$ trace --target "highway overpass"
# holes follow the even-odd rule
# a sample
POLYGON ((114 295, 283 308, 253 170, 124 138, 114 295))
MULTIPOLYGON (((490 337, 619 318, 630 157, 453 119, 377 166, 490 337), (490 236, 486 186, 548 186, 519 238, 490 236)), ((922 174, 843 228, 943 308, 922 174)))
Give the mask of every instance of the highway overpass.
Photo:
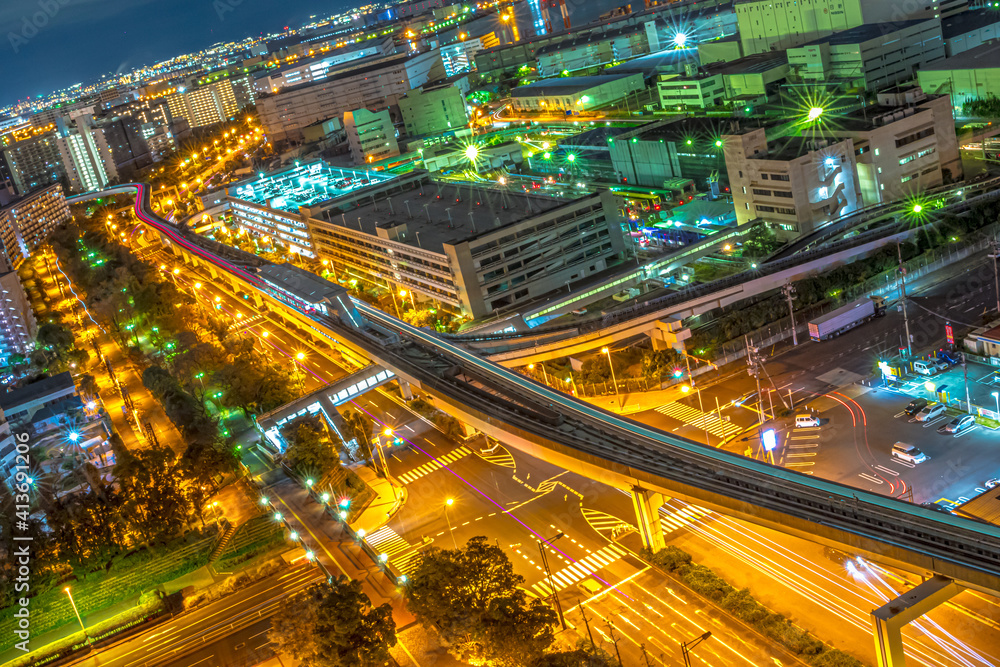
MULTIPOLYGON (((401 381, 420 388, 446 410, 473 427, 523 451, 590 478, 631 492, 644 545, 656 550, 665 544, 657 512, 664 495, 676 497, 761 525, 855 553, 884 564, 926 576, 939 575, 988 593, 1000 595, 1000 528, 758 462, 644 426, 545 387, 436 334, 402 322, 366 304, 352 301, 343 289, 329 282, 320 294, 311 285, 308 293, 277 289, 274 284, 209 251, 150 211, 147 185, 132 184, 80 197, 73 201, 135 191, 135 214, 160 235, 164 244, 185 261, 205 266, 215 277, 282 318, 288 326, 307 331, 313 341, 393 370, 401 381)), ((900 665, 891 640, 899 632, 890 619, 875 619, 882 664, 900 665)))

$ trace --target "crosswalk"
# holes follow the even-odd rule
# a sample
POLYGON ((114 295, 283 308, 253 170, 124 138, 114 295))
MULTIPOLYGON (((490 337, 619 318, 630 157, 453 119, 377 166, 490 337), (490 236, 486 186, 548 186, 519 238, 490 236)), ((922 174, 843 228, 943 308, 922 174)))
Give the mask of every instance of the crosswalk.
POLYGON ((660 507, 660 520, 664 533, 668 534, 681 529, 687 528, 693 525, 700 523, 703 518, 709 515, 712 511, 693 505, 688 505, 678 508, 674 508, 660 507))
POLYGON ((397 478, 405 484, 409 484, 418 479, 460 459, 472 453, 472 452, 463 445, 452 452, 437 458, 406 473, 400 474, 397 478))
MULTIPOLYGON (((628 552, 616 544, 612 543, 580 560, 551 575, 552 584, 556 591, 562 590, 580 581, 597 571, 607 567, 624 557, 628 552)), ((537 596, 542 597, 550 596, 553 592, 548 583, 547 577, 540 582, 533 585, 532 590, 537 596)))
POLYGON ((717 437, 725 438, 740 432, 742 428, 725 420, 720 420, 715 414, 702 412, 702 411, 678 402, 671 402, 655 408, 656 411, 685 423, 700 430, 706 430, 717 437))
POLYGON ((419 565, 420 555, 414 546, 410 544, 389 527, 384 527, 365 537, 364 541, 379 555, 385 554, 388 562, 394 569, 403 574, 410 574, 419 565))
POLYGON ((591 527, 597 532, 603 535, 606 531, 610 537, 616 537, 635 530, 634 526, 619 518, 601 511, 587 508, 580 508, 585 519, 591 527))

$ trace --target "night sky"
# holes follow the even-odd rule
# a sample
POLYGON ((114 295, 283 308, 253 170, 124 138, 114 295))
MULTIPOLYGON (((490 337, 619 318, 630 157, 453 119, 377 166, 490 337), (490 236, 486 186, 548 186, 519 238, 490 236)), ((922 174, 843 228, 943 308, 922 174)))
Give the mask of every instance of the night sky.
POLYGON ((123 71, 199 50, 216 43, 303 25, 311 15, 327 16, 364 2, 349 0, 0 0, 0 62, 3 66, 3 76, 0 80, 0 106, 77 83, 87 83, 104 73, 123 71), (33 36, 34 26, 25 29, 25 18, 30 22, 33 16, 43 26, 33 36), (43 13, 46 6, 54 15, 51 19, 43 13), (220 15, 219 6, 233 9, 220 15))

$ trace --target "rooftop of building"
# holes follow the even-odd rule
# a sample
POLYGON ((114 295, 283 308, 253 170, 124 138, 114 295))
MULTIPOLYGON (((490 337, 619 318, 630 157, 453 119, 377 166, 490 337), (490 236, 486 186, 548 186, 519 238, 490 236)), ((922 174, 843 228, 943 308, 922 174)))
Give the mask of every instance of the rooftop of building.
POLYGON ((348 44, 316 55, 300 58, 291 63, 272 68, 262 70, 254 74, 255 78, 269 77, 274 75, 296 70, 308 65, 319 64, 326 60, 333 59, 350 53, 354 51, 358 51, 375 46, 377 43, 367 41, 348 44))
POLYGON ((277 93, 265 94, 260 97, 267 97, 271 95, 280 95, 320 86, 327 86, 341 79, 363 76, 396 65, 425 52, 411 53, 384 55, 378 54, 350 61, 339 63, 331 67, 327 76, 317 81, 311 81, 296 85, 284 87, 277 93))
POLYGON ((333 167, 323 162, 318 161, 298 164, 288 169, 239 182, 229 187, 227 191, 230 196, 274 209, 297 213, 300 206, 314 206, 325 201, 345 195, 370 185, 396 178, 384 172, 357 170, 346 168, 333 167))
POLYGON ((948 58, 925 64, 921 68, 922 72, 955 70, 992 69, 1000 68, 1000 42, 993 42, 978 46, 948 58))
POLYGON ((847 30, 839 31, 804 44, 797 48, 819 44, 842 45, 848 45, 864 43, 876 39, 883 39, 890 34, 925 22, 929 27, 938 23, 933 19, 914 19, 895 22, 877 23, 864 24, 847 30))
POLYGON ((646 77, 654 76, 660 73, 676 71, 683 71, 683 65, 689 62, 698 63, 698 53, 696 49, 683 49, 671 48, 630 60, 605 70, 604 73, 610 75, 625 75, 639 73, 646 77))
POLYGON ((629 75, 621 74, 619 75, 601 75, 572 77, 556 77, 538 80, 530 84, 516 87, 512 92, 513 97, 530 97, 542 95, 565 95, 570 96, 622 78, 629 75))
MULTIPOLYGON (((732 127, 727 119, 696 117, 679 117, 654 121, 630 130, 622 134, 619 138, 628 140, 635 138, 641 141, 656 141, 660 140, 686 144, 689 138, 695 143, 713 141, 725 134, 732 132, 732 127)), ((740 125, 745 129, 751 129, 757 126, 752 121, 742 120, 740 125)))
POLYGON ((707 64, 705 68, 715 74, 729 75, 763 73, 788 64, 788 59, 785 50, 775 52, 765 52, 747 56, 731 61, 723 61, 707 64))
POLYGON ((945 39, 952 39, 981 28, 993 24, 1000 23, 1000 16, 994 7, 983 7, 962 12, 941 20, 942 32, 945 39))
POLYGON ((360 206, 333 218, 333 222, 374 235, 378 234, 378 228, 401 231, 394 240, 434 252, 442 253, 444 244, 456 245, 498 228, 525 220, 565 204, 566 200, 549 196, 534 195, 511 189, 477 185, 436 182, 426 178, 416 188, 376 195, 374 200, 367 198, 358 202, 360 206))
POLYGON ((962 516, 971 516, 989 523, 1000 525, 1000 487, 994 487, 958 506, 957 513, 962 516))
POLYGON ((827 139, 824 146, 824 140, 811 137, 795 136, 785 136, 773 141, 768 141, 766 154, 752 155, 750 159, 782 161, 791 161, 813 152, 821 150, 826 146, 838 143, 842 139, 827 139))
POLYGON ((541 47, 535 51, 536 59, 541 56, 591 44, 595 42, 616 38, 644 31, 644 27, 640 25, 627 25, 618 27, 613 27, 601 32, 584 34, 541 47))
POLYGON ((46 396, 71 389, 75 389, 75 385, 70 372, 66 371, 37 381, 9 391, 4 394, 0 394, 0 408, 6 411, 11 411, 19 406, 38 400, 46 396))

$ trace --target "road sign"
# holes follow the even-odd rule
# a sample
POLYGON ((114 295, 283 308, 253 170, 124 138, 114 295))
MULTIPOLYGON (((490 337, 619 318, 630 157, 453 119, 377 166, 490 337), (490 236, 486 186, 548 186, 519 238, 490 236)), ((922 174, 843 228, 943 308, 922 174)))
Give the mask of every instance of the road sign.
POLYGON ((954 339, 953 328, 950 323, 946 323, 945 326, 946 339, 949 345, 954 345, 955 341, 954 339))
POLYGON ((776 435, 774 429, 768 429, 763 432, 762 437, 762 442, 764 447, 766 451, 772 451, 777 446, 776 439, 776 435))

